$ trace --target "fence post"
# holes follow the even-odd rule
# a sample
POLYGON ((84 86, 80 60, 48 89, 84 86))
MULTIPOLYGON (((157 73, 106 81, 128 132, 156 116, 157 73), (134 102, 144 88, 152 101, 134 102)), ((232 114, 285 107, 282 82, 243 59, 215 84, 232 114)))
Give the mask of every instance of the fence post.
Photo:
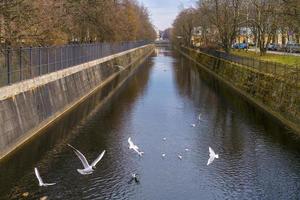
POLYGON ((69 54, 68 50, 69 52, 69 46, 67 45, 65 46, 66 50, 66 67, 64 68, 67 68, 69 63, 69 56, 68 58, 69 54))
POLYGON ((71 60, 71 66, 74 66, 75 64, 75 44, 73 44, 71 45, 72 49, 71 60))
POLYGON ((300 70, 300 66, 298 64, 296 67, 297 78, 296 81, 297 86, 299 83, 297 82, 300 82, 300 78, 299 74, 300 70))
POLYGON ((11 64, 10 59, 10 47, 7 47, 5 56, 7 71, 7 84, 10 85, 11 83, 11 78, 10 73, 11 75, 10 62, 11 64))
POLYGON ((60 49, 60 69, 64 68, 63 67, 63 61, 64 63, 63 58, 63 46, 61 46, 60 49))
POLYGON ((41 73, 41 66, 42 62, 41 58, 42 60, 41 53, 41 47, 40 46, 38 47, 39 53, 38 52, 39 58, 39 63, 38 61, 39 65, 38 70, 38 74, 40 77, 41 73))
POLYGON ((57 65, 56 67, 57 63, 56 64, 57 61, 57 51, 56 53, 57 49, 56 47, 53 47, 54 51, 54 71, 56 71, 57 65))
POLYGON ((47 47, 46 46, 47 52, 47 73, 49 73, 50 65, 49 67, 50 64, 50 62, 49 59, 50 61, 49 57, 50 59, 49 54, 49 49, 51 48, 47 47))
POLYGON ((22 81, 23 76, 22 67, 22 47, 20 47, 19 50, 19 81, 22 81))
POLYGON ((32 48, 30 45, 29 50, 29 78, 32 78, 32 48))

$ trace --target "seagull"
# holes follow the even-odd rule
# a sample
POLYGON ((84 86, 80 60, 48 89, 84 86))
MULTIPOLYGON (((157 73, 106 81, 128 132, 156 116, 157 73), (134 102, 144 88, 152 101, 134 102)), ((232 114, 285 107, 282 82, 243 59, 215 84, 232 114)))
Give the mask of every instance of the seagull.
POLYGON ((37 168, 35 167, 34 169, 36 177, 37 177, 39 184, 40 187, 45 187, 54 185, 57 183, 44 183, 41 177, 37 168))
POLYGON ((192 127, 196 127, 196 124, 191 124, 192 127))
POLYGON ((182 160, 182 156, 178 154, 178 158, 181 160, 182 160))
POLYGON ((96 169, 96 165, 103 157, 106 151, 105 150, 93 161, 91 165, 88 162, 85 156, 78 150, 69 144, 67 145, 72 148, 74 152, 78 157, 82 163, 84 167, 84 169, 77 169, 78 173, 79 173, 83 175, 85 175, 92 174, 95 169, 96 169))
POLYGON ((134 181, 138 184, 140 182, 139 177, 140 176, 136 173, 132 173, 131 176, 131 178, 129 182, 127 183, 129 184, 133 181, 134 181))
POLYGON ((137 182, 138 184, 139 180, 139 175, 135 173, 132 173, 132 179, 136 181, 134 182, 137 182))
POLYGON ((217 153, 216 155, 214 151, 210 146, 209 148, 209 154, 210 158, 208 160, 207 165, 209 165, 213 162, 215 158, 219 158, 219 156, 217 153))
POLYGON ((185 151, 189 151, 189 149, 187 148, 185 148, 185 151))
POLYGON ((201 121, 201 112, 198 116, 198 120, 201 121))
POLYGON ((167 155, 163 153, 162 156, 163 158, 167 155))
POLYGON ((127 148, 131 149, 135 150, 134 151, 138 153, 139 156, 141 156, 145 153, 144 152, 140 152, 139 149, 140 148, 131 141, 131 137, 128 138, 129 147, 127 148))
POLYGON ((165 138, 164 136, 163 141, 166 141, 166 137, 165 138))

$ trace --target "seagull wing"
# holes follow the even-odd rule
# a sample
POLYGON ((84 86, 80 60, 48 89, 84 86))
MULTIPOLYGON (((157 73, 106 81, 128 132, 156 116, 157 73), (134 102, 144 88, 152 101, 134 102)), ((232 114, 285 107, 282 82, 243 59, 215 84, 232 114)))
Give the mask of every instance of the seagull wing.
POLYGON ((89 166, 89 164, 87 160, 83 154, 78 150, 69 144, 67 145, 72 148, 74 151, 74 152, 78 157, 82 163, 84 167, 84 168, 88 168, 89 166))
POLYGON ((106 151, 105 150, 93 161, 94 162, 90 165, 93 166, 95 167, 98 162, 102 159, 106 151))
POLYGON ((216 158, 211 156, 208 160, 207 165, 210 165, 213 161, 213 160, 216 158))
POLYGON ((209 148, 209 156, 211 157, 215 157, 215 153, 213 149, 210 147, 209 148))
POLYGON ((140 153, 137 148, 133 148, 133 150, 139 154, 140 153))
POLYGON ((40 186, 45 184, 43 182, 43 181, 41 177, 37 168, 35 167, 34 169, 36 177, 37 177, 38 181, 40 186))
POLYGON ((131 140, 131 137, 128 138, 129 148, 136 149, 138 150, 140 148, 134 144, 131 140))
POLYGON ((134 145, 132 141, 131 142, 131 137, 128 138, 129 147, 132 147, 134 145))
POLYGON ((55 183, 44 183, 43 186, 51 186, 57 184, 55 183))
POLYGON ((140 151, 137 149, 137 148, 133 148, 134 151, 140 155, 138 156, 141 156, 145 153, 140 151))

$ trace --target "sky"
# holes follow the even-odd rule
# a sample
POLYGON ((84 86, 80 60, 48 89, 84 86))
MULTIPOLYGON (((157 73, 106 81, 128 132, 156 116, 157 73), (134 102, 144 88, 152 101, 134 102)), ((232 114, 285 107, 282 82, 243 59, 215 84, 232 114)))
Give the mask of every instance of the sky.
POLYGON ((182 8, 186 8, 195 5, 196 0, 139 0, 140 4, 141 3, 147 7, 149 11, 151 16, 152 22, 155 26, 157 28, 160 30, 164 30, 172 26, 172 24, 177 15, 180 11, 182 8))

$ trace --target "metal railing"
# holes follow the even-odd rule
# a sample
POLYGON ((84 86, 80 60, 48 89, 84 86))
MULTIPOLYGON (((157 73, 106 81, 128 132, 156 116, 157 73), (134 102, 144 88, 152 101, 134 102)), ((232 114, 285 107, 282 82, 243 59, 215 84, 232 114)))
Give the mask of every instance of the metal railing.
POLYGON ((109 43, 74 44, 71 44, 62 46, 40 47, 30 47, 14 49, 11 48, 3 49, 0 55, 0 87, 8 85, 36 77, 80 64, 105 57, 117 53, 149 44, 147 41, 137 41, 135 42, 109 43))
POLYGON ((286 65, 279 63, 274 62, 264 61, 254 58, 238 56, 226 53, 221 51, 210 49, 200 49, 200 51, 213 56, 233 62, 252 68, 253 68, 261 72, 272 74, 273 74, 279 77, 290 80, 294 82, 296 81, 297 84, 300 84, 300 66, 294 65, 286 65))

